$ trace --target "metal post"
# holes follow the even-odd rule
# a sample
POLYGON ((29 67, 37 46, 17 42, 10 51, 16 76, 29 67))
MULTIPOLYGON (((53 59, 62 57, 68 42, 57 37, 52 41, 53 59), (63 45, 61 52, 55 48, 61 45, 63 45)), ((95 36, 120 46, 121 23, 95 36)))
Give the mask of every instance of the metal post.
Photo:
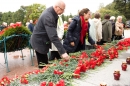
POLYGON ((4 50, 5 55, 3 56, 5 56, 5 60, 7 72, 10 72, 8 65, 8 62, 6 49, 6 41, 5 43, 6 39, 4 36, 4 46, 5 52, 4 50))
POLYGON ((23 60, 24 60, 23 53, 21 49, 22 59, 23 60))

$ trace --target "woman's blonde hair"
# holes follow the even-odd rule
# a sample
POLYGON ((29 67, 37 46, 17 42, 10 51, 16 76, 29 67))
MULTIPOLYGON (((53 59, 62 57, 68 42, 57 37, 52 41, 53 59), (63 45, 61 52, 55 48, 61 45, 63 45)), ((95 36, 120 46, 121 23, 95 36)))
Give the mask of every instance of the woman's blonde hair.
POLYGON ((122 16, 119 16, 118 15, 117 20, 122 19, 122 16))

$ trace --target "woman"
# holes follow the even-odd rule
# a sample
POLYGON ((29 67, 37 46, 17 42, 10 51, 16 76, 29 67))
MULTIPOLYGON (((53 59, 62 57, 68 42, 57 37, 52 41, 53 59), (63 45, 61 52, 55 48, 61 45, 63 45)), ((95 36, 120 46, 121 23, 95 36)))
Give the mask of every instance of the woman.
POLYGON ((123 31, 124 33, 124 28, 122 22, 122 16, 118 16, 115 24, 115 40, 119 40, 122 39, 123 31))
MULTIPOLYGON (((92 12, 91 15, 88 21, 89 21, 90 26, 89 29, 89 34, 91 37, 95 42, 96 44, 96 31, 94 22, 92 20, 92 12)), ((92 45, 86 40, 86 50, 94 49, 96 48, 92 45)))
POLYGON ((94 22, 94 23, 96 31, 96 40, 97 44, 100 44, 100 42, 102 38, 102 23, 100 18, 100 14, 99 13, 95 13, 94 17, 96 17, 91 20, 94 22))
POLYGON ((96 45, 92 38, 90 37, 89 33, 89 29, 90 25, 88 21, 89 17, 90 19, 91 14, 89 9, 87 8, 82 9, 79 13, 79 15, 74 17, 72 20, 73 20, 70 24, 67 32, 66 37, 64 40, 64 41, 63 45, 66 50, 68 53, 77 52, 83 50, 85 50, 85 43, 86 35, 87 35, 89 43, 93 45, 95 44, 96 45))

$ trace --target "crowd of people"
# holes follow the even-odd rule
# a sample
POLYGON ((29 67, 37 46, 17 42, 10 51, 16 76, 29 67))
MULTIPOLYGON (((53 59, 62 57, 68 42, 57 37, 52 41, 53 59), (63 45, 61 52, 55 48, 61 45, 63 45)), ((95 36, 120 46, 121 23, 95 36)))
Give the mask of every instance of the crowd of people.
MULTIPOLYGON (((26 26, 32 33, 35 25, 33 21, 34 20, 30 20, 30 21, 26 23, 26 26)), ((8 27, 9 26, 13 25, 15 23, 10 23, 9 25, 5 22, 4 21, 0 27, 0 31, 4 30, 3 29, 8 27)), ((22 23, 21 21, 20 23, 22 23)))
MULTIPOLYGON (((39 18, 37 23, 34 29, 31 39, 31 44, 34 49, 36 52, 37 57, 38 61, 38 64, 40 64, 40 62, 47 64, 48 64, 48 57, 47 53, 51 50, 49 60, 60 59, 62 58, 66 60, 69 60, 69 53, 72 53, 87 49, 86 48, 86 41, 90 43, 88 44, 94 47, 95 47, 98 45, 102 45, 105 43, 109 43, 114 40, 118 40, 122 39, 123 31, 124 33, 124 28, 122 22, 122 16, 119 16, 116 18, 113 16, 107 14, 104 16, 104 20, 101 20, 101 16, 100 13, 95 13, 94 18, 92 18, 92 14, 90 10, 87 8, 83 8, 79 13, 77 16, 68 19, 68 22, 64 22, 64 27, 63 24, 62 26, 63 22, 60 16, 58 20, 58 15, 61 15, 64 11, 65 7, 65 3, 63 1, 59 1, 51 7, 47 8, 41 15, 39 18), (67 29, 67 32, 64 39, 63 38, 64 33, 63 35, 65 29, 67 29)), ((41 66, 38 67, 41 68, 41 66)))
POLYGON ((104 16, 104 20, 101 19, 101 14, 97 12, 94 14, 94 18, 92 18, 92 14, 90 10, 88 8, 84 8, 81 10, 80 10, 78 15, 72 18, 69 18, 68 21, 63 23, 62 18, 58 15, 61 15, 64 11, 66 6, 64 2, 65 1, 59 0, 52 6, 48 8, 42 13, 38 19, 34 27, 34 25, 32 19, 31 21, 26 23, 27 26, 32 33, 30 40, 31 45, 34 50, 35 50, 39 67, 39 68, 43 68, 44 67, 39 65, 42 63, 47 64, 49 64, 49 60, 59 59, 64 58, 62 59, 69 60, 70 58, 69 53, 72 53, 87 49, 86 48, 86 45, 89 45, 93 47, 94 48, 98 45, 102 45, 105 43, 109 43, 114 40, 121 40, 124 33, 124 29, 122 21, 122 16, 118 16, 116 19, 114 16, 107 14, 104 16), (67 32, 64 38, 63 40, 63 38, 65 29, 67 29, 67 32), (50 56, 48 60, 48 54, 50 51, 50 56))

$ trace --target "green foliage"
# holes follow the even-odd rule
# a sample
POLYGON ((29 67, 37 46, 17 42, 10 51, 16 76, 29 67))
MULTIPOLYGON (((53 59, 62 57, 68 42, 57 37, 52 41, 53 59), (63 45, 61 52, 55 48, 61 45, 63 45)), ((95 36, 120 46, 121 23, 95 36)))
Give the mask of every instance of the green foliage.
POLYGON ((5 52, 5 45, 6 47, 6 52, 10 52, 20 50, 24 48, 29 46, 29 36, 31 35, 25 35, 22 34, 18 35, 12 35, 8 37, 7 37, 3 40, 0 40, 0 52, 5 52), (4 44, 4 40, 5 40, 5 43, 7 44, 4 44))
MULTIPOLYGON (((0 12, 0 24, 2 24, 2 22, 7 22, 9 26, 10 23, 18 22, 22 22, 25 26, 26 22, 28 22, 30 20, 34 20, 34 21, 38 19, 41 14, 46 8, 46 6, 45 5, 37 4, 31 4, 33 5, 25 6, 20 6, 20 7, 17 11, 13 12, 8 11, 10 12, 6 12, 4 13, 0 12)), ((70 15, 64 15, 64 14, 61 16, 63 20, 64 21, 68 21, 69 18, 73 18, 75 16, 70 13, 70 15)))
POLYGON ((6 43, 6 51, 9 52, 18 50, 22 49, 26 47, 28 47, 29 39, 29 38, 31 34, 31 33, 26 27, 22 26, 21 27, 11 28, 7 29, 9 30, 2 29, 5 30, 4 35, 3 33, 0 37, 0 52, 4 52, 5 50, 5 45, 4 40, 6 43))
POLYGON ((16 22, 22 22, 24 25, 27 21, 31 20, 35 20, 38 19, 38 18, 42 12, 43 11, 47 8, 46 7, 45 5, 37 4, 32 4, 34 5, 26 6, 22 6, 15 12, 9 12, 11 11, 3 13, 0 12, 0 24, 2 24, 2 22, 7 22, 8 24, 16 22))
POLYGON ((2 20, 2 12, 0 12, 0 24, 2 20))
POLYGON ((65 15, 63 14, 62 13, 61 17, 64 22, 65 20, 65 15))
POLYGON ((66 15, 62 14, 61 17, 63 21, 67 21, 67 23, 69 18, 73 18, 75 16, 70 13, 70 15, 66 15))
POLYGON ((104 19, 104 17, 107 13, 108 14, 112 16, 118 16, 119 14, 119 12, 117 11, 110 10, 106 8, 102 8, 98 11, 101 13, 101 18, 104 19))
POLYGON ((12 22, 13 18, 13 12, 9 12, 11 11, 7 12, 6 12, 1 15, 1 19, 0 23, 5 22, 9 23, 8 24, 12 22))
POLYGON ((23 7, 21 5, 20 9, 19 9, 15 12, 13 14, 12 22, 23 22, 25 14, 25 9, 21 8, 23 7))
POLYGON ((23 16, 25 16, 24 21, 24 23, 30 20, 37 20, 41 14, 46 8, 46 6, 45 5, 37 4, 32 4, 34 5, 27 6, 25 11, 25 15, 23 16))
POLYGON ((31 32, 28 30, 29 29, 23 26, 19 27, 13 28, 10 28, 4 32, 4 34, 0 36, 0 40, 2 40, 4 37, 5 35, 5 37, 10 36, 14 34, 18 35, 19 34, 27 34, 31 35, 31 32))
POLYGON ((64 39, 65 39, 67 32, 67 30, 64 30, 63 40, 64 39))
POLYGON ((113 4, 114 2, 115 4, 114 8, 120 12, 121 14, 125 16, 128 21, 130 18, 130 9, 129 11, 130 7, 130 0, 114 0, 113 4))
POLYGON ((115 3, 110 3, 112 4, 108 4, 106 7, 102 7, 97 11, 101 13, 101 18, 104 19, 104 17, 107 13, 108 14, 111 16, 116 16, 114 17, 121 16, 123 17, 123 22, 127 21, 126 20, 126 17, 122 14, 116 9, 113 7, 115 7, 115 3))

